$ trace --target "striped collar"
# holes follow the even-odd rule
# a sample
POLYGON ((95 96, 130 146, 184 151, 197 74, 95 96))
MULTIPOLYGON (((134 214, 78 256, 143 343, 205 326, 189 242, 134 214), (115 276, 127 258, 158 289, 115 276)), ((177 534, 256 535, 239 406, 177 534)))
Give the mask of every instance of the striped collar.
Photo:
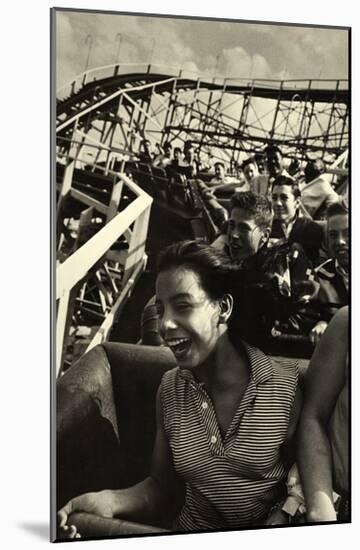
MULTIPOLYGON (((242 344, 249 360, 251 376, 256 386, 265 382, 273 376, 273 364, 269 357, 256 347, 251 346, 242 340, 242 344)), ((179 376, 185 380, 200 387, 204 387, 204 382, 198 382, 195 378, 192 370, 179 368, 179 376)))
POLYGON ((270 379, 273 375, 273 365, 271 359, 259 349, 250 345, 243 341, 242 343, 249 359, 250 366, 252 377, 256 385, 261 384, 265 382, 270 379))

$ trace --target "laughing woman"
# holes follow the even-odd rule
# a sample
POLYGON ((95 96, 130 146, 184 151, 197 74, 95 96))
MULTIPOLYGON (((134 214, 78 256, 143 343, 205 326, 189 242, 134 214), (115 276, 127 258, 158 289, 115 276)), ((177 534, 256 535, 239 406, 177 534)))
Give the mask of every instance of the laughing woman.
POLYGON ((260 351, 246 344, 231 329, 231 317, 234 303, 231 290, 235 270, 225 257, 212 247, 193 241, 186 241, 169 246, 161 255, 156 283, 156 300, 162 337, 175 355, 178 366, 164 374, 157 396, 157 431, 150 474, 143 482, 124 490, 109 490, 83 495, 73 499, 60 510, 58 517, 60 528, 71 537, 79 536, 75 527, 67 525, 69 513, 83 511, 107 517, 118 517, 157 525, 163 513, 174 500, 175 488, 184 487, 184 497, 172 527, 176 531, 193 531, 215 529, 232 529, 265 523, 270 509, 279 497, 285 485, 288 468, 284 450, 295 429, 299 410, 298 373, 296 364, 292 362, 275 363, 260 351))

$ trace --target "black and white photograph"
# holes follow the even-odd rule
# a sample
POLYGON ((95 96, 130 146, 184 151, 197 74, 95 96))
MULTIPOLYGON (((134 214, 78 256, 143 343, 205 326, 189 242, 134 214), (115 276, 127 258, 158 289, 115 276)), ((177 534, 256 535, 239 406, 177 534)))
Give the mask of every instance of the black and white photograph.
POLYGON ((351 174, 351 26, 308 22, 279 20, 245 19, 224 13, 216 17, 136 13, 104 10, 99 2, 98 9, 51 8, 51 252, 52 256, 51 447, 51 540, 57 542, 117 538, 164 537, 172 535, 262 530, 264 536, 280 527, 320 528, 352 523, 351 458, 350 263, 351 174))

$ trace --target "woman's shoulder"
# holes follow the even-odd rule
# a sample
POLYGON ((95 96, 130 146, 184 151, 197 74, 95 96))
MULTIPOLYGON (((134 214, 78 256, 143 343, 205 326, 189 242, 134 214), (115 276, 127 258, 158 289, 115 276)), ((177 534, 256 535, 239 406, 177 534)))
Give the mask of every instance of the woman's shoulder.
POLYGON ((253 376, 260 382, 270 380, 279 384, 281 379, 292 379, 296 384, 299 376, 299 367, 298 360, 285 357, 269 355, 257 347, 249 345, 249 344, 243 341, 248 356, 250 361, 253 376))
POLYGON ((161 382, 162 386, 167 385, 175 384, 177 380, 180 368, 177 366, 168 370, 163 374, 161 382))
POLYGON ((270 357, 273 368, 273 375, 276 381, 280 381, 281 380, 285 383, 289 383, 296 388, 298 384, 299 376, 299 362, 295 359, 291 359, 283 357, 270 357))

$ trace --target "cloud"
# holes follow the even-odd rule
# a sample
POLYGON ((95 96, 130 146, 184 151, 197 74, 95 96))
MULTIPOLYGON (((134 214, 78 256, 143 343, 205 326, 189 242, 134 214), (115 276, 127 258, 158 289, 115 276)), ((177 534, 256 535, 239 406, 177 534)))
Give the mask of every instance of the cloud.
POLYGON ((265 57, 257 53, 251 55, 243 47, 235 47, 235 48, 224 50, 221 58, 223 61, 220 65, 222 74, 227 77, 243 77, 247 78, 251 77, 258 78, 269 78, 272 72, 271 68, 265 57))
POLYGON ((265 55, 274 72, 274 79, 283 74, 290 78, 305 79, 318 78, 319 72, 323 78, 335 79, 348 77, 347 64, 347 53, 348 49, 347 32, 336 29, 324 29, 312 27, 298 27, 270 25, 257 25, 253 32, 253 38, 257 36, 258 51, 265 55))
POLYGON ((194 50, 185 41, 181 34, 182 27, 175 20, 166 19, 108 14, 88 14, 73 12, 58 12, 57 17, 57 56, 58 82, 60 86, 84 70, 89 50, 88 34, 92 37, 88 69, 115 63, 119 59, 121 64, 157 64, 173 67, 181 67, 198 72, 200 71, 194 50))
POLYGON ((236 22, 221 22, 107 14, 58 11, 57 16, 57 66, 58 86, 68 82, 84 70, 89 49, 86 40, 88 35, 92 35, 92 46, 89 59, 89 68, 115 63, 118 56, 122 64, 147 64, 151 60, 152 64, 159 64, 177 68, 182 66, 188 70, 212 75, 216 73, 225 77, 286 78, 308 79, 313 78, 347 78, 347 64, 348 48, 346 31, 305 27, 293 27, 285 25, 255 24, 236 22), (119 32, 122 40, 119 45, 119 32))

